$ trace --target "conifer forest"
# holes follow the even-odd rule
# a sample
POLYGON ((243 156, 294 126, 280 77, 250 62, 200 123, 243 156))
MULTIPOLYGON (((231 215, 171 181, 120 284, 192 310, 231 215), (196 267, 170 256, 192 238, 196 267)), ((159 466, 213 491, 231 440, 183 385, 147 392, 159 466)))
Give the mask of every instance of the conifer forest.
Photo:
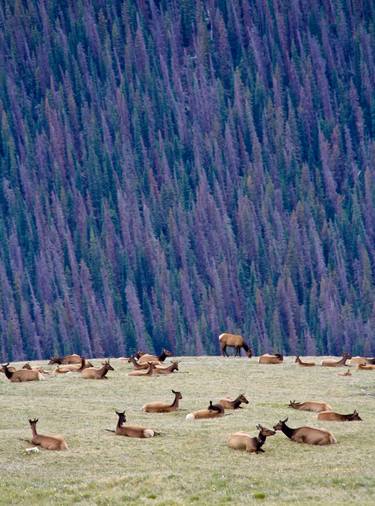
POLYGON ((219 354, 218 335, 224 331, 242 334, 256 353, 316 354, 375 354, 375 1, 363 0, 1 0, 0 9, 0 360, 43 359, 55 353, 80 353, 88 357, 119 356, 141 349, 159 352, 163 346, 180 355, 219 354))

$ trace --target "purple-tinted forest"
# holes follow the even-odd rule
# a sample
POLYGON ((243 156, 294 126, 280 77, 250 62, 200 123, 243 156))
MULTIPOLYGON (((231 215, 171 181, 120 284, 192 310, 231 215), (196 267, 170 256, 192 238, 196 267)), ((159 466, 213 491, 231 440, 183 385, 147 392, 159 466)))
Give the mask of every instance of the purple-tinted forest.
POLYGON ((222 331, 241 332, 257 352, 309 353, 375 353, 375 3, 371 0, 161 0, 2 0, 0 10, 0 359, 43 358, 55 353, 79 352, 87 356, 120 355, 140 349, 159 351, 163 345, 179 354, 218 353, 217 335, 222 331))

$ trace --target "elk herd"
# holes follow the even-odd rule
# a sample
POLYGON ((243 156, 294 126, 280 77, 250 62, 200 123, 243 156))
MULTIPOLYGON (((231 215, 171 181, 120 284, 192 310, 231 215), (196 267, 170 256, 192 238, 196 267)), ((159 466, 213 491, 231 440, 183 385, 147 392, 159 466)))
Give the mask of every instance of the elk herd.
MULTIPOLYGON (((322 428, 303 426, 293 428, 287 425, 288 417, 278 421, 271 429, 259 424, 255 427, 259 432, 255 435, 240 431, 231 434, 227 440, 228 447, 252 453, 262 453, 267 437, 274 436, 279 430, 293 442, 315 445, 327 445, 336 443, 336 437, 329 431, 322 428)), ((50 376, 76 373, 83 379, 107 379, 107 373, 114 370, 109 360, 104 360, 98 368, 85 358, 74 354, 50 358, 49 365, 56 365, 55 370, 49 371, 40 367, 32 367, 27 362, 22 368, 17 370, 8 363, 1 366, 0 370, 11 383, 43 380, 50 376)), ((173 354, 164 348, 159 355, 139 352, 131 357, 120 357, 121 361, 133 365, 133 370, 128 373, 129 377, 144 378, 171 374, 179 369, 177 360, 165 365, 165 360, 173 354)), ((298 402, 294 400, 285 406, 291 409, 316 413, 317 420, 330 422, 361 421, 361 418, 356 410, 348 414, 342 414, 334 411, 330 404, 320 401, 308 401, 298 402)), ((250 402, 242 392, 236 398, 224 398, 215 402, 210 400, 208 405, 186 415, 185 419, 189 421, 224 417, 229 409, 232 413, 250 402)), ((161 434, 153 428, 128 424, 125 412, 116 411, 117 421, 115 429, 104 429, 117 435, 135 438, 150 438, 161 434)), ((65 450, 69 447, 62 435, 42 435, 37 433, 36 427, 38 419, 29 419, 32 436, 30 442, 47 450, 65 450)), ((172 389, 170 401, 154 401, 144 404, 141 409, 145 413, 169 413, 179 411, 183 397, 180 391, 172 389)), ((219 336, 219 346, 223 356, 228 356, 227 348, 233 347, 236 355, 240 356, 242 348, 250 359, 253 355, 251 349, 241 335, 224 333, 219 336)), ((345 352, 340 360, 326 359, 321 362, 321 366, 335 368, 347 366, 347 361, 351 360, 350 365, 357 365, 357 370, 375 370, 375 358, 352 357, 345 352)), ((282 364, 284 359, 280 353, 261 355, 258 359, 258 364, 282 364)), ((316 367, 315 362, 304 361, 298 355, 294 362, 300 367, 316 367)), ((340 376, 351 376, 349 368, 340 376)))

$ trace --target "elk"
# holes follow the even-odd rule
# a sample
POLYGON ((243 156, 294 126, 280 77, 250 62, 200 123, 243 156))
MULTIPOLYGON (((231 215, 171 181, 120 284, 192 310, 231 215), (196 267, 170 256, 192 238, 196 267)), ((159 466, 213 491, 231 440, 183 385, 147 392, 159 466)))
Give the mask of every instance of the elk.
POLYGON ((133 364, 135 370, 143 370, 148 369, 149 366, 147 362, 145 363, 139 364, 137 360, 136 361, 135 356, 131 356, 130 358, 129 356, 128 362, 133 364))
POLYGON ((193 412, 186 415, 186 420, 203 419, 215 418, 224 416, 224 407, 220 404, 212 404, 211 400, 210 403, 207 409, 204 409, 193 412))
POLYGON ((295 363, 297 363, 301 366, 307 367, 311 367, 316 365, 315 362, 303 362, 298 355, 295 360, 295 363))
POLYGON ((375 365, 371 364, 365 364, 367 365, 359 364, 357 368, 357 369, 362 370, 375 370, 375 365))
POLYGON ((349 368, 346 369, 348 370, 344 373, 338 373, 339 376, 344 376, 344 377, 348 376, 352 376, 352 374, 349 368))
POLYGON ((141 364, 147 362, 164 362, 164 360, 168 357, 172 356, 172 353, 164 348, 163 349, 160 355, 158 356, 150 354, 145 354, 141 355, 138 359, 138 363, 141 364))
POLYGON ((21 370, 11 371, 8 367, 9 363, 2 365, 3 371, 8 379, 12 382, 17 382, 36 381, 45 379, 43 375, 37 370, 19 369, 21 370))
POLYGON ((31 439, 32 444, 41 446, 43 448, 49 450, 64 450, 68 449, 67 444, 64 439, 63 436, 59 435, 50 436, 37 434, 36 425, 39 419, 29 420, 32 432, 32 441, 31 439))
POLYGON ((26 362, 22 367, 23 370, 31 370, 38 371, 43 374, 47 374, 47 375, 51 373, 51 372, 46 370, 41 366, 36 366, 32 367, 29 362, 26 362))
POLYGON ((224 408, 225 409, 235 409, 242 408, 241 403, 243 403, 248 404, 249 402, 243 394, 238 395, 233 401, 228 398, 223 399, 219 400, 219 404, 221 404, 224 408))
POLYGON ((163 367, 159 366, 155 366, 154 372, 157 374, 170 374, 174 372, 175 370, 177 371, 179 370, 177 361, 173 361, 169 366, 163 367))
POLYGON ((106 376, 109 370, 114 371, 114 369, 110 364, 109 360, 105 360, 107 361, 102 362, 102 367, 100 368, 95 368, 93 367, 87 368, 81 371, 81 377, 85 379, 108 379, 106 376))
POLYGON ((306 411, 320 412, 323 411, 332 411, 332 407, 328 404, 324 402, 308 401, 303 403, 294 401, 290 401, 289 407, 297 410, 306 411))
POLYGON ((79 364, 81 363, 81 359, 80 355, 74 354, 70 354, 72 355, 68 355, 61 357, 60 356, 52 357, 48 363, 49 365, 56 364, 79 364))
POLYGON ((227 347, 231 347, 235 348, 235 356, 241 356, 241 348, 243 348, 249 358, 253 357, 252 356, 252 351, 241 335, 237 335, 228 333, 222 333, 219 337, 220 349, 223 356, 229 356, 226 350, 227 347))
POLYGON ((321 365, 327 367, 337 367, 344 366, 346 365, 346 361, 350 359, 351 357, 351 355, 347 353, 344 353, 341 359, 337 361, 333 359, 326 359, 321 362, 321 365))
POLYGON ((115 411, 118 416, 118 422, 115 431, 107 429, 106 430, 110 432, 114 432, 117 435, 130 437, 137 438, 147 438, 156 436, 158 433, 152 429, 136 426, 124 425, 126 421, 125 411, 121 412, 115 411))
POLYGON ((375 358, 356 356, 358 357, 353 357, 350 361, 350 365, 360 365, 375 364, 375 358))
POLYGON ((279 364, 283 362, 283 355, 282 355, 278 353, 272 355, 270 354, 264 354, 259 357, 259 363, 262 364, 279 364))
POLYGON ((134 370, 128 373, 128 376, 137 376, 141 377, 152 376, 155 374, 155 366, 153 362, 150 362, 149 361, 147 370, 134 370))
POLYGON ((62 374, 70 372, 80 372, 88 368, 92 368, 94 367, 92 363, 88 361, 86 361, 84 357, 83 358, 82 356, 80 365, 76 364, 60 365, 56 367, 55 373, 60 374, 62 374))
POLYGON ((262 448, 265 442, 267 437, 275 435, 275 431, 262 426, 259 423, 256 427, 259 431, 258 437, 254 437, 247 433, 243 432, 237 432, 231 435, 228 440, 228 445, 230 448, 244 450, 250 453, 256 453, 265 452, 262 448))
POLYGON ((179 406, 179 402, 182 398, 181 392, 175 391, 172 388, 172 392, 175 396, 174 400, 173 400, 172 404, 168 404, 160 402, 154 402, 146 404, 142 407, 142 410, 149 413, 166 413, 178 410, 179 406))
POLYGON ((350 414, 345 415, 330 411, 325 411, 318 413, 317 418, 318 420, 333 421, 343 422, 346 421, 362 421, 362 417, 361 419, 356 409, 354 412, 350 414))
POLYGON ((281 431, 290 439, 298 443, 303 443, 315 445, 324 445, 333 444, 337 442, 333 434, 325 429, 319 429, 306 426, 299 427, 294 429, 286 425, 288 418, 283 419, 285 420, 281 420, 272 428, 276 431, 281 431))

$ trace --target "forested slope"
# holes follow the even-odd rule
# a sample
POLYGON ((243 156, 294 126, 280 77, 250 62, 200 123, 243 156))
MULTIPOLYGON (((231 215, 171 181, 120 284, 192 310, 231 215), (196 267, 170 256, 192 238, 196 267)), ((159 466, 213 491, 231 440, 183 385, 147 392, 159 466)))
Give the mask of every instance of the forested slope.
POLYGON ((347 0, 215 0, 132 1, 96 0, 2 0, 0 10, 0 359, 47 357, 50 353, 75 351, 97 356, 128 353, 139 347, 158 350, 163 344, 178 354, 217 353, 217 335, 224 330, 241 332, 258 351, 337 353, 344 349, 358 353, 375 353, 375 170, 375 4, 371 0, 354 2, 347 0))

